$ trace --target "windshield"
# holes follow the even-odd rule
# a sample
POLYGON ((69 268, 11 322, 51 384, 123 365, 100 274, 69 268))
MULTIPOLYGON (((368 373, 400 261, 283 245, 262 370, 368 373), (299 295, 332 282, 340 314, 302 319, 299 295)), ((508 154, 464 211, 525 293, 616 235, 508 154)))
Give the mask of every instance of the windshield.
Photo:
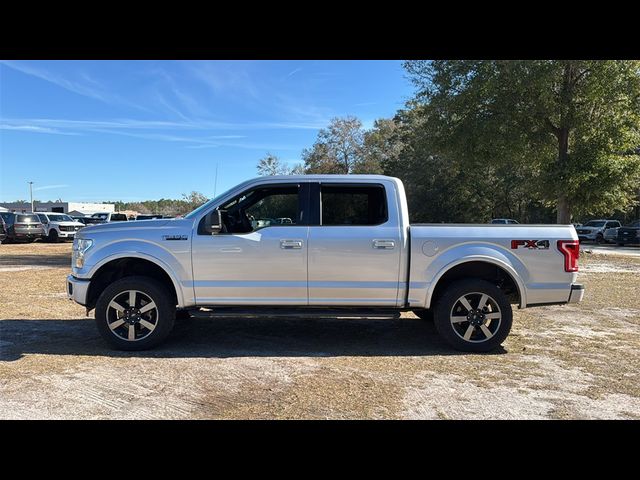
POLYGON ((94 218, 106 219, 108 215, 107 213, 96 213, 91 216, 94 218))
POLYGON ((604 226, 606 222, 604 221, 590 221, 585 224, 584 225, 584 226, 589 227, 600 227, 604 226))
POLYGON ((630 224, 629 223, 629 227, 640 227, 640 220, 636 220, 638 221, 635 221, 630 224))
POLYGON ((58 215, 46 214, 49 219, 49 221, 56 222, 72 222, 74 221, 70 216, 66 215, 58 215))
POLYGON ((32 214, 28 215, 20 215, 20 214, 16 216, 16 222, 19 223, 38 223, 40 222, 39 218, 35 215, 32 214))
POLYGON ((207 209, 213 203, 217 202, 221 198, 225 196, 238 186, 232 188, 211 199, 204 204, 189 213, 184 216, 185 219, 193 218, 203 211, 207 209))

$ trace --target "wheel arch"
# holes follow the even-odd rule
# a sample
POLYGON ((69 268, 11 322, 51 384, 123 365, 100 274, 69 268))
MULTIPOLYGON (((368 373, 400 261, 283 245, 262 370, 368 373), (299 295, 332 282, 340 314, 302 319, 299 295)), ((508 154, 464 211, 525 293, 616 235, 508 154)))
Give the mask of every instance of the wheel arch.
POLYGON ((513 266, 495 257, 483 255, 472 255, 454 261, 441 268, 435 276, 428 291, 425 304, 426 308, 431 308, 433 304, 451 282, 464 278, 480 278, 492 281, 496 280, 505 282, 497 285, 512 296, 518 297, 516 303, 523 309, 526 305, 526 289, 521 277, 513 266))
POLYGON ((172 295, 178 308, 184 306, 184 301, 179 283, 166 264, 157 258, 146 254, 131 252, 107 257, 93 267, 90 275, 91 281, 87 293, 87 301, 86 306, 89 311, 94 308, 98 298, 107 286, 114 281, 129 276, 144 276, 156 279, 162 283, 172 295))

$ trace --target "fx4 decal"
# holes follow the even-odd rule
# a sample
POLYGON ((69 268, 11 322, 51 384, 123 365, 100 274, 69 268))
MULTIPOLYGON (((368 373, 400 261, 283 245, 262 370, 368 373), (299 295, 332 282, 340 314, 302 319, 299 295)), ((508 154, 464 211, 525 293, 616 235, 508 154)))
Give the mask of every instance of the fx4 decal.
POLYGON ((521 247, 529 249, 549 249, 550 245, 549 240, 511 240, 511 249, 517 249, 521 247))

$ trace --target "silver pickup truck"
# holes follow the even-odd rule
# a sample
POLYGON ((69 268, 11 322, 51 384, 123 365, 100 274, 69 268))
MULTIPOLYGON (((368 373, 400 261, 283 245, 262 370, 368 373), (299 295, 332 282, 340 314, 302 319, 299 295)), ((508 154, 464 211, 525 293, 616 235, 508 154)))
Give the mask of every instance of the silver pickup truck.
POLYGON ((115 349, 138 350, 154 347, 169 335, 176 316, 195 310, 249 314, 292 312, 302 317, 328 311, 348 316, 361 312, 394 313, 412 311, 425 320, 432 318, 438 331, 453 348, 480 353, 494 349, 504 341, 512 327, 512 303, 524 307, 580 302, 585 289, 577 282, 579 243, 573 225, 410 224, 404 188, 400 179, 373 175, 307 175, 263 177, 247 181, 220 195, 183 218, 111 223, 86 227, 78 232, 73 246, 72 273, 68 278, 67 295, 89 311, 94 308, 98 331, 115 349))

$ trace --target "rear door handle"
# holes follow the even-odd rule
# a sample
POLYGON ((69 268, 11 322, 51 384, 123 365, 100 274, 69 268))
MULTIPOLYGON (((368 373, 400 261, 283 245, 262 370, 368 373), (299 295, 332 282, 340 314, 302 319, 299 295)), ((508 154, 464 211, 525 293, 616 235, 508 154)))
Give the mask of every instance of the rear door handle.
POLYGON ((303 241, 301 240, 280 240, 280 248, 283 249, 301 249, 303 245, 303 241))
POLYGON ((373 240, 372 247, 375 249, 394 249, 395 245, 395 241, 393 240, 387 240, 375 239, 377 240, 373 240))

